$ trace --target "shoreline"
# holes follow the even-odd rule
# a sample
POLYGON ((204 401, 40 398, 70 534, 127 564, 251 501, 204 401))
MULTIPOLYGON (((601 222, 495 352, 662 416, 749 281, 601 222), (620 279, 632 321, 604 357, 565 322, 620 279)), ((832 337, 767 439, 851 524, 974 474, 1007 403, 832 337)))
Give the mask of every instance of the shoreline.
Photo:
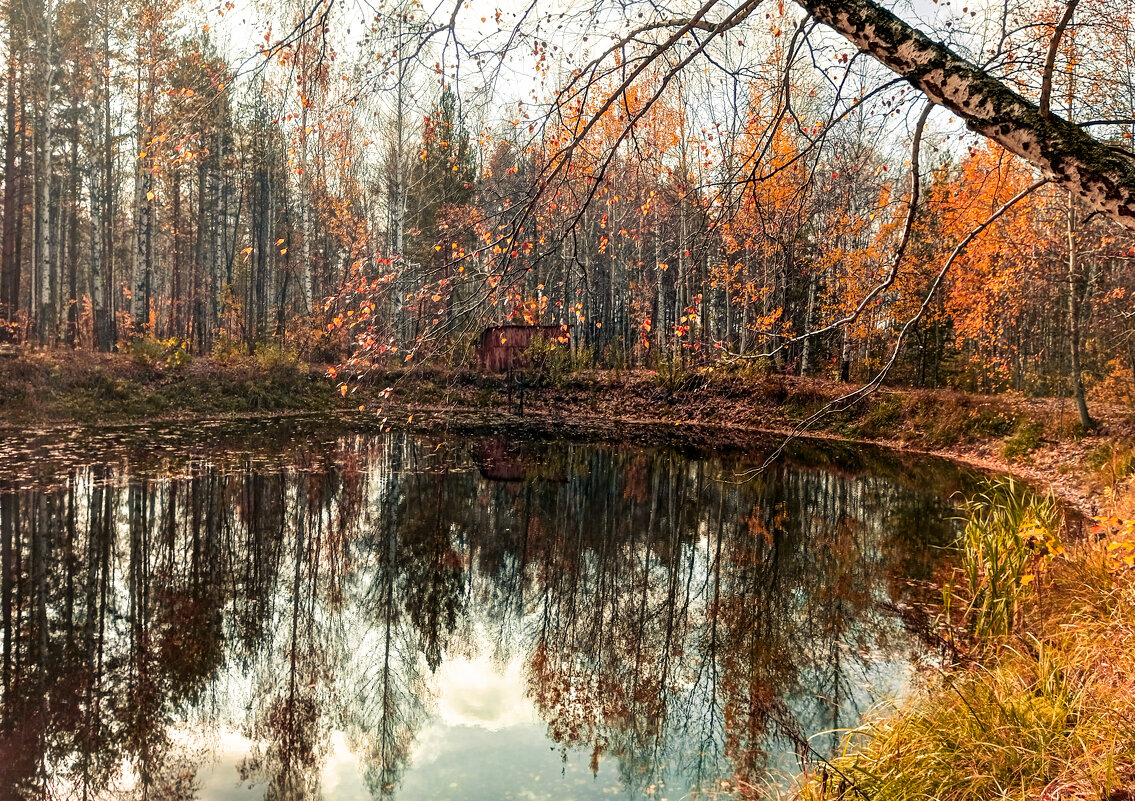
POLYGON ((352 382, 344 398, 324 370, 293 362, 263 364, 252 358, 226 364, 203 358, 175 371, 120 355, 64 353, 30 350, 0 360, 0 431, 27 436, 82 430, 290 419, 321 415, 357 431, 381 428, 492 430, 522 426, 554 437, 660 444, 704 450, 753 450, 779 439, 823 440, 945 459, 986 472, 1009 474, 1055 496, 1084 516, 1098 515, 1106 481, 1088 463, 1093 453, 1135 442, 1135 417, 1128 409, 1098 407, 1099 428, 1083 437, 1071 424, 1067 401, 976 395, 947 390, 882 387, 854 406, 830 413, 807 430, 798 431, 799 422, 854 387, 819 378, 741 375, 709 371, 691 372, 671 383, 652 371, 603 371, 548 377, 525 389, 525 415, 509 410, 504 379, 467 370, 376 371, 364 381, 352 382))

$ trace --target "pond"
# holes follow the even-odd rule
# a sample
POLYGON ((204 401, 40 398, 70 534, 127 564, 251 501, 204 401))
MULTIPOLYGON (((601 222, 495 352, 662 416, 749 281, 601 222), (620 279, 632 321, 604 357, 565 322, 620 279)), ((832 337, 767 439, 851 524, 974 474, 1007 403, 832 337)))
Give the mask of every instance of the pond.
POLYGON ((192 427, 130 430, 65 442, 29 436, 0 455, 1 626, 0 797, 207 799, 549 799, 750 797, 796 773, 802 759, 826 755, 873 704, 899 700, 916 670, 935 661, 922 608, 954 531, 949 497, 973 476, 946 463, 833 444, 801 443, 759 474, 760 454, 717 456, 654 447, 428 433, 322 433, 278 422, 273 436, 253 437, 192 427))

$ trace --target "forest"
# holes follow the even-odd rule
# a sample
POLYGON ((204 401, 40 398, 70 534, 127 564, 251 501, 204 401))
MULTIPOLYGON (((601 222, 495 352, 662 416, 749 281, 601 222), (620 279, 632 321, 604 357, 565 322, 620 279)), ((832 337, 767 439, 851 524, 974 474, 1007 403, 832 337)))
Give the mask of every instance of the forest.
MULTIPOLYGON (((474 338, 487 326, 511 323, 567 326, 573 360, 604 368, 752 363, 766 372, 1077 399, 1083 427, 1092 424, 1087 400, 1129 400, 1135 383, 1135 320, 1129 300, 1135 244, 1122 215, 1071 184, 1066 160, 1022 157, 1010 141, 875 53, 824 29, 825 3, 675 6, 672 17, 632 5, 614 17, 601 9, 423 7, 420 3, 217 5, 167 0, 128 3, 9 0, 5 12, 5 111, 0 306, 9 342, 104 352, 151 346, 202 357, 281 346, 314 363, 338 365, 344 379, 377 363, 471 364, 474 338)), ((1048 131, 1059 147, 1129 169, 1135 110, 1130 2, 1030 2, 897 5, 895 10, 1017 101, 1044 126, 1073 124, 1068 142, 1048 131)))

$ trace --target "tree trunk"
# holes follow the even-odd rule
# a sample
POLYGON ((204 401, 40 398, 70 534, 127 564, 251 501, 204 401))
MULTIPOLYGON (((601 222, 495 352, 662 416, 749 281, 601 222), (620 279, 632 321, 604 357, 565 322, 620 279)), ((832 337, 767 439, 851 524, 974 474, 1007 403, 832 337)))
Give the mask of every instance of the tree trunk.
POLYGON ((79 229, 81 182, 79 176, 78 164, 79 142, 78 111, 72 103, 72 109, 75 121, 72 126, 70 164, 71 194, 67 224, 67 270, 68 274, 67 309, 67 344, 74 347, 80 343, 80 315, 81 311, 79 285, 79 229))
POLYGON ((841 343, 839 361, 839 380, 845 383, 850 381, 851 341, 849 330, 847 326, 843 326, 840 330, 841 334, 841 343))
POLYGON ((0 306, 9 322, 14 320, 19 310, 20 265, 16 257, 16 231, 19 215, 17 204, 17 142, 22 139, 17 137, 16 95, 15 90, 17 77, 15 56, 13 52, 13 43, 10 36, 7 71, 6 122, 3 215, 2 233, 3 239, 0 261, 0 306))
POLYGON ((171 234, 170 306, 169 335, 181 338, 185 337, 182 322, 182 311, 185 307, 182 256, 182 244, 181 183, 179 170, 175 167, 170 174, 170 190, 172 205, 171 234))
POLYGON ((1078 257, 1076 209, 1073 196, 1069 193, 1067 211, 1067 230, 1069 251, 1067 263, 1068 273, 1068 296, 1067 303, 1071 364, 1071 379, 1074 400, 1077 408, 1081 428, 1086 432, 1094 426, 1088 410, 1082 380, 1080 355, 1080 313, 1078 292, 1079 264, 1078 257))
POLYGON ((105 266, 103 257, 104 249, 102 238, 102 216, 105 212, 102 208, 102 192, 97 180, 93 178, 89 184, 90 222, 90 282, 94 337, 94 347, 100 350, 108 350, 105 340, 106 315, 107 311, 105 305, 106 285, 105 266))
POLYGON ((103 71, 102 98, 102 175, 101 230, 102 286, 93 290, 100 297, 95 303, 94 317, 97 344, 100 350, 110 352, 117 339, 116 311, 119 306, 119 299, 115 284, 114 255, 114 212, 115 208, 114 157, 111 110, 110 4, 108 0, 103 10, 103 33, 102 62, 103 71))
POLYGON ((40 112, 36 140, 37 161, 35 202, 36 208, 36 229, 35 268, 38 302, 38 338, 41 343, 48 343, 53 337, 54 312, 52 303, 54 292, 53 280, 54 276, 51 242, 52 135, 51 108, 51 93, 49 88, 44 94, 42 111, 40 112))
POLYGON ((136 71, 137 88, 137 103, 135 129, 137 155, 135 171, 134 202, 134 224, 131 273, 132 308, 135 334, 142 335, 146 330, 149 313, 149 292, 151 265, 149 260, 152 218, 152 179, 148 164, 153 162, 153 155, 148 153, 154 82, 152 62, 145 71, 140 60, 136 71))
MULTIPOLYGON (((807 298, 803 328, 804 332, 811 332, 815 313, 815 305, 818 288, 817 271, 809 268, 807 298)), ((802 352, 800 366, 800 376, 811 374, 813 368, 812 363, 813 359, 814 337, 809 336, 804 339, 802 346, 802 352)))
POLYGON ((36 291, 31 303, 38 303, 38 340, 44 344, 54 339, 55 319, 54 296, 56 292, 56 267, 52 245, 51 217, 52 199, 53 113, 54 93, 53 58, 54 20, 53 3, 45 2, 39 10, 40 14, 34 34, 35 41, 36 97, 32 104, 35 109, 35 177, 34 194, 35 216, 35 249, 33 274, 36 282, 36 291))

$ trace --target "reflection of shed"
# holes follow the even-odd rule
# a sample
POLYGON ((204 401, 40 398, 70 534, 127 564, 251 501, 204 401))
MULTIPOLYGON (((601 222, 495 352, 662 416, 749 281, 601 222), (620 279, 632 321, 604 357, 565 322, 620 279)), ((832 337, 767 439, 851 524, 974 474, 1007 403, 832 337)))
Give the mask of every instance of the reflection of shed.
POLYGON ((483 440, 479 442, 475 450, 475 457, 482 476, 490 480, 511 482, 524 480, 525 474, 525 467, 515 447, 504 438, 498 437, 483 440))
POLYGON ((474 446, 473 455, 478 468, 484 478, 492 481, 515 482, 527 480, 565 482, 567 478, 563 460, 551 455, 546 443, 514 441, 506 437, 494 437, 481 440, 474 446))
POLYGON ((483 369, 490 372, 503 372, 528 366, 523 354, 535 338, 567 346, 569 339, 569 330, 567 325, 504 325, 487 328, 482 334, 477 345, 478 364, 483 369))

